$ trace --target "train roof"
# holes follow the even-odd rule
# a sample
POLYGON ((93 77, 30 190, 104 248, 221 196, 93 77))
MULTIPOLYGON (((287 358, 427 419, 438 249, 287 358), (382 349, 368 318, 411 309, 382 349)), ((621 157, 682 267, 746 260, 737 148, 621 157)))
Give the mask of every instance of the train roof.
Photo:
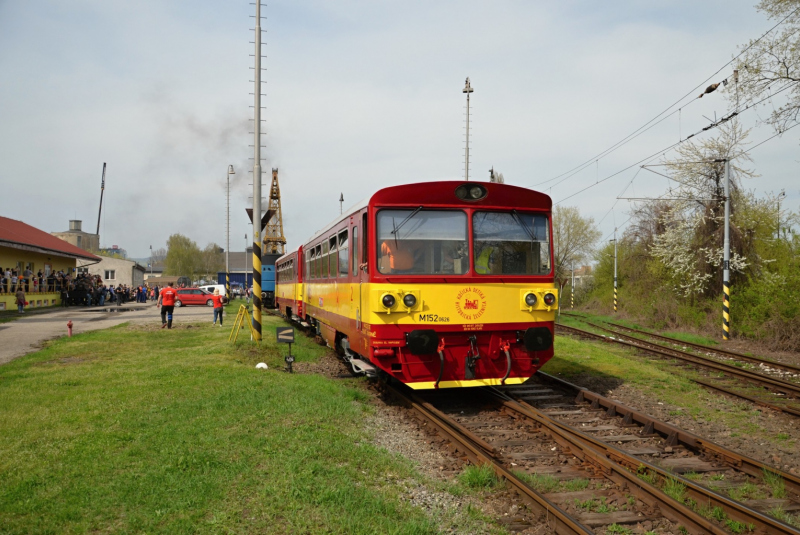
POLYGON ((524 209, 536 208, 549 211, 552 207, 552 199, 547 195, 537 191, 512 185, 486 182, 456 180, 450 181, 421 182, 387 187, 377 191, 370 197, 364 199, 352 206, 337 218, 302 243, 306 244, 312 242, 327 233, 353 214, 371 205, 379 204, 386 205, 440 205, 489 208, 494 209, 501 207, 517 207, 524 209), (487 194, 483 199, 476 201, 465 201, 456 197, 455 189, 462 184, 479 185, 487 189, 487 194))

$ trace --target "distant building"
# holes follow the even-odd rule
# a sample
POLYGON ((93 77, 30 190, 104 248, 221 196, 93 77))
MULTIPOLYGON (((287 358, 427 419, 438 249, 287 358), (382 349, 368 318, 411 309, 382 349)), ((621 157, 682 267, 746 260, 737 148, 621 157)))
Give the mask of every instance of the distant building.
POLYGON ((51 234, 79 248, 89 251, 97 251, 100 249, 99 244, 99 235, 83 232, 81 228, 82 224, 82 220, 69 220, 69 230, 65 232, 52 232, 51 234))
POLYGON ((121 248, 116 245, 113 245, 109 248, 101 248, 98 250, 99 254, 103 256, 123 258, 123 259, 127 259, 127 251, 121 248))
POLYGON ((151 262, 147 262, 146 271, 144 275, 144 280, 147 281, 153 278, 157 278, 163 276, 164 268, 164 262, 151 262))
POLYGON ((593 278, 591 266, 586 265, 574 270, 575 286, 580 287, 587 282, 593 278))
MULTIPOLYGON (((15 271, 22 274, 28 269, 35 276, 41 271, 44 278, 60 271, 74 276, 80 267, 101 261, 100 257, 36 228, 17 220, 0 217, 0 267, 4 270, 15 271)), ((59 293, 42 291, 48 288, 39 288, 40 293, 28 295, 28 300, 31 306, 48 306, 59 303, 59 293)), ((5 291, 0 291, 0 310, 14 309, 14 296, 5 291)), ((33 284, 28 284, 29 290, 33 290, 33 284)))
POLYGON ((101 261, 88 267, 88 273, 92 275, 99 275, 103 281, 107 286, 112 285, 116 287, 121 284, 131 287, 135 287, 144 284, 144 278, 145 268, 139 264, 130 260, 119 258, 100 256, 101 261))

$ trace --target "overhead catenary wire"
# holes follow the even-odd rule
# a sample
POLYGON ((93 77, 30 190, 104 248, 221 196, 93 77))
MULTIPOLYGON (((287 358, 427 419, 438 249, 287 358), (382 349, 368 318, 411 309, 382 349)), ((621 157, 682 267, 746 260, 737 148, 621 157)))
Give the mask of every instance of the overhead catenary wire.
MULTIPOLYGON (((672 144, 631 165, 604 178, 554 203, 555 206, 566 200, 579 194, 644 162, 655 158, 671 150, 686 141, 705 131, 709 131, 721 125, 746 111, 771 98, 775 95, 799 83, 799 82, 790 82, 786 86, 754 103, 748 105, 738 110, 735 110, 723 116, 723 117, 682 140, 672 144)), ((788 128, 777 134, 777 135, 788 130, 788 128)), ((751 150, 756 147, 752 147, 748 150, 751 150)))
MULTIPOLYGON (((619 141, 608 148, 575 167, 561 174, 532 186, 534 188, 547 183, 551 182, 567 175, 573 176, 582 170, 593 162, 610 154, 620 147, 634 139, 657 124, 670 117, 676 113, 680 113, 680 109, 674 111, 654 124, 650 125, 691 95, 709 81, 715 77, 723 70, 734 62, 746 52, 779 26, 799 11, 800 7, 798 7, 755 40, 747 46, 738 54, 707 78, 701 82, 676 101, 650 120, 619 141)), ((694 102, 698 98, 694 97, 691 101, 687 102, 682 108, 687 106, 694 102)))

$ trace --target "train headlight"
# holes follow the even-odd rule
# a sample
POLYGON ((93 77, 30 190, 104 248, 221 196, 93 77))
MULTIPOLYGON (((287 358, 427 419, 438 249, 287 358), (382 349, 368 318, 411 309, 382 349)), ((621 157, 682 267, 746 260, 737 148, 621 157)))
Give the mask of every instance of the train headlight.
POLYGON ((551 306, 555 303, 556 299, 555 295, 552 293, 548 293, 543 297, 544 302, 547 306, 551 306))
POLYGON ((525 295, 524 299, 527 306, 531 307, 535 306, 537 302, 537 298, 535 294, 531 293, 529 293, 525 295))
POLYGON ((403 301, 404 305, 408 308, 412 308, 416 305, 417 301, 416 297, 412 294, 407 294, 403 297, 403 301))
POLYGON ((382 297, 381 301, 384 307, 388 309, 390 309, 395 306, 396 302, 396 300, 394 296, 390 294, 386 294, 382 297))
POLYGON ((468 201, 476 201, 485 198, 487 194, 486 188, 480 185, 472 184, 461 184, 456 190, 456 197, 461 200, 468 201))

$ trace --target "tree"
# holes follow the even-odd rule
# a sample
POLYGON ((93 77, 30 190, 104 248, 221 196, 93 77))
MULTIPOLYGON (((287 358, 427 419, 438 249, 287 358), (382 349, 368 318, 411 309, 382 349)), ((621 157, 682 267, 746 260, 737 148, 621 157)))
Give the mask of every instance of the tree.
POLYGON ((167 252, 165 260, 165 275, 184 276, 194 279, 196 274, 202 271, 202 263, 200 250, 196 243, 187 237, 180 234, 172 234, 167 241, 167 252))
POLYGON ((582 261, 590 256, 598 239, 602 233, 594 227, 594 221, 592 217, 585 218, 581 216, 577 207, 566 207, 556 206, 553 211, 553 237, 555 264, 555 277, 561 291, 569 278, 573 265, 582 261))
POLYGON ((797 122, 800 117, 800 70, 800 0, 762 0, 756 7, 760 11, 764 12, 772 19, 778 21, 785 20, 776 30, 763 37, 760 41, 751 40, 745 47, 747 48, 738 61, 740 80, 736 86, 728 86, 728 98, 733 101, 757 101, 772 93, 787 89, 781 93, 786 97, 786 102, 774 110, 765 122, 773 126, 778 132, 782 132, 797 122))
POLYGON ((162 263, 166 260, 167 250, 163 247, 152 251, 151 258, 151 263, 155 264, 156 263, 162 263))
POLYGON ((224 269, 224 249, 215 243, 209 243, 201 253, 201 268, 200 272, 203 277, 208 280, 216 279, 216 274, 224 269))
POLYGON ((715 281, 713 288, 721 288, 723 251, 725 159, 730 159, 731 212, 731 251, 730 266, 732 273, 743 273, 748 264, 747 258, 752 251, 752 234, 736 224, 736 214, 740 205, 747 202, 742 187, 742 179, 757 176, 741 164, 752 160, 745 150, 747 134, 735 120, 722 125, 717 136, 703 141, 689 141, 679 147, 675 158, 664 162, 672 180, 679 184, 668 192, 669 201, 659 200, 651 213, 658 214, 658 222, 649 226, 638 224, 635 228, 655 229, 656 234, 650 237, 649 251, 663 266, 673 290, 684 297, 709 296, 712 291, 711 280, 715 281))

